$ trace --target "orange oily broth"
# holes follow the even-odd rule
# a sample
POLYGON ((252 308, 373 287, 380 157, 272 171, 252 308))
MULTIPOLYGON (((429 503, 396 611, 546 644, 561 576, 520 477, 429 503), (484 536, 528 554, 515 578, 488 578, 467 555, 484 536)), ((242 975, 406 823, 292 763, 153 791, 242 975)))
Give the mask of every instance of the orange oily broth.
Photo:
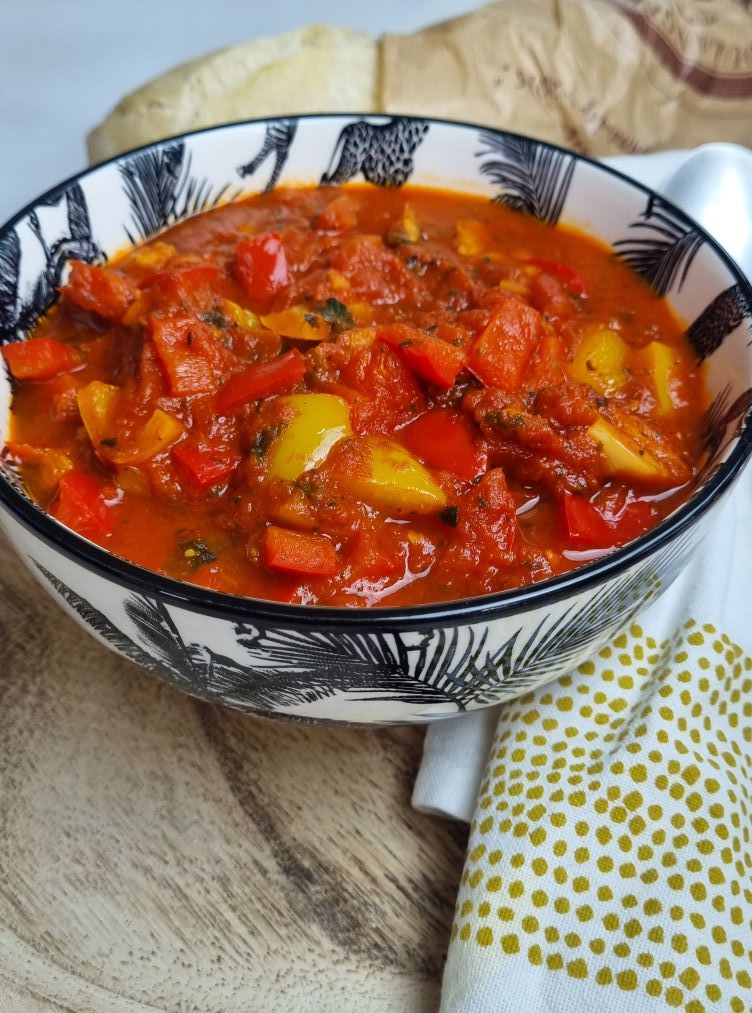
MULTIPOLYGON (((454 246, 457 220, 476 220, 485 226, 497 264, 507 265, 510 277, 524 280, 525 268, 520 262, 536 258, 564 262, 587 278, 588 290, 575 330, 580 333, 595 324, 615 327, 630 346, 639 348, 656 339, 675 348, 682 363, 677 375, 672 425, 697 460, 699 453, 699 416, 705 401, 704 389, 681 329, 667 302, 655 296, 645 282, 599 243, 573 229, 546 225, 481 198, 416 188, 375 190, 355 185, 348 188, 276 191, 210 211, 176 226, 159 237, 185 255, 202 254, 207 242, 218 255, 229 258, 239 239, 257 232, 274 231, 284 234, 292 226, 302 233, 290 243, 294 255, 305 248, 305 223, 323 211, 338 191, 353 194, 358 202, 358 232, 382 236, 408 200, 430 241, 454 246)), ((126 489, 113 491, 121 500, 111 537, 101 542, 113 553, 158 572, 236 594, 303 602, 319 600, 327 581, 276 574, 260 567, 226 509, 225 497, 163 499, 126 489), (219 558, 196 569, 180 554, 180 542, 210 536, 219 558)), ((91 471, 100 467, 81 432, 71 442, 71 424, 50 417, 50 400, 67 384, 82 386, 94 379, 109 380, 108 350, 95 321, 73 320, 56 308, 38 326, 36 333, 74 341, 85 357, 82 367, 68 378, 20 385, 13 400, 11 440, 51 447, 68 445, 75 465, 91 471)), ((525 575, 513 570, 506 579, 501 574, 495 587, 473 587, 471 573, 464 579, 455 575, 442 587, 436 579, 416 580, 382 600, 385 605, 415 604, 502 589, 527 581, 525 575)), ((545 499, 519 519, 524 539, 548 554, 556 572, 565 572, 576 564, 562 555, 554 505, 545 499)), ((434 518, 415 518, 410 525, 429 546, 446 533, 434 518)), ((46 508, 55 492, 40 486, 35 468, 25 465, 22 474, 34 497, 46 508)), ((658 519, 667 516, 687 495, 682 490, 656 503, 658 519)), ((325 604, 364 605, 368 600, 342 592, 327 596, 325 604)), ((224 279, 222 295, 241 304, 247 303, 237 281, 224 279)), ((378 324, 394 320, 394 305, 374 305, 373 321, 378 324)), ((625 403, 629 406, 630 384, 635 386, 634 407, 639 403, 641 378, 635 374, 625 386, 625 403)), ((401 553, 399 525, 383 529, 385 538, 401 553)), ((509 483, 520 505, 534 493, 509 483)), ((387 582, 399 583, 403 568, 401 558, 387 582)), ((128 251, 113 260, 110 267, 128 264, 128 251)), ((150 468, 145 467, 146 485, 151 483, 150 468)), ((421 566, 420 553, 409 558, 421 566)))

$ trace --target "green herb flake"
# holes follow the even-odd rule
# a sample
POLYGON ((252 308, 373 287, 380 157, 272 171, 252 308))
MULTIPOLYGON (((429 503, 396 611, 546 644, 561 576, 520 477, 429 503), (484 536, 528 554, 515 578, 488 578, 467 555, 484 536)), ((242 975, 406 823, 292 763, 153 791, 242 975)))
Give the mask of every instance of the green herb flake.
POLYGON ((118 443, 117 437, 110 437, 108 438, 104 438, 99 441, 100 445, 107 447, 112 448, 116 447, 118 443))
POLYGON ((282 430, 283 426, 280 422, 280 424, 262 429, 256 434, 250 448, 251 453, 261 460, 265 457, 272 443, 282 430))
POLYGON ((225 329, 229 326, 230 322, 218 309, 213 309, 200 316, 200 318, 203 322, 219 329, 225 329))
POLYGON ((334 297, 330 297, 325 302, 318 306, 314 307, 316 313, 320 316, 337 332, 354 326, 354 321, 346 305, 334 297))
POLYGON ((439 519, 444 523, 451 527, 457 527, 459 520, 459 507, 455 505, 444 507, 438 514, 439 519))
POLYGON ((312 313, 304 313, 304 321, 310 326, 314 328, 318 328, 319 324, 319 317, 312 313))
POLYGON ((191 569, 195 569, 202 565, 215 561, 217 557, 211 550, 203 540, 199 539, 193 539, 180 544, 180 550, 191 569))

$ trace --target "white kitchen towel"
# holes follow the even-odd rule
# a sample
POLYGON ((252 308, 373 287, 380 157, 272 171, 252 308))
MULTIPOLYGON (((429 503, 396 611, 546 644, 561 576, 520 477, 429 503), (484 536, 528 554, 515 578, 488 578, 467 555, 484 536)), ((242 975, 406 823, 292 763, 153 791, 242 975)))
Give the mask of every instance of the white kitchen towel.
POLYGON ((444 977, 441 1008, 448 1013, 626 1011, 675 1008, 691 1013, 752 1010, 752 469, 747 468, 690 567, 656 603, 575 672, 491 712, 491 719, 472 715, 429 729, 425 756, 413 797, 416 806, 462 818, 472 809, 471 832, 444 977), (471 762, 482 750, 468 740, 486 736, 490 719, 494 738, 484 764, 471 762), (452 767, 453 756, 462 758, 462 776, 442 781, 441 771, 452 767))

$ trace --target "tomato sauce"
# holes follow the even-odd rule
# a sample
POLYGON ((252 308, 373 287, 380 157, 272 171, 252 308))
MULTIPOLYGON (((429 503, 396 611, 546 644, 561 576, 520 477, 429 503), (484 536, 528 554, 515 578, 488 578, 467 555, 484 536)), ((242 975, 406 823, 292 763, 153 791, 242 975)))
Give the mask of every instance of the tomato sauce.
POLYGON ((570 229, 549 226, 487 200, 442 191, 354 187, 278 189, 198 215, 100 267, 73 262, 58 303, 27 341, 5 346, 2 352, 14 381, 11 436, 3 452, 16 464, 32 496, 57 519, 113 553, 162 574, 230 593, 296 603, 352 606, 417 604, 484 595, 560 574, 629 541, 655 525, 687 497, 699 457, 704 385, 679 325, 666 303, 602 245, 570 229))

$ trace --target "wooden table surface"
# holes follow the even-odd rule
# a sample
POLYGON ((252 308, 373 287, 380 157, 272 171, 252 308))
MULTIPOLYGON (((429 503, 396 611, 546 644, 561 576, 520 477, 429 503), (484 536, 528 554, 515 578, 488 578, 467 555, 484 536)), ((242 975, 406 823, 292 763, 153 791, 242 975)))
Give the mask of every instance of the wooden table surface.
POLYGON ((4 542, 0 543, 0 1013, 169 1010, 208 1013, 231 1011, 428 1011, 437 1008, 440 978, 466 842, 466 827, 412 812, 410 795, 424 736, 418 728, 346 729, 266 722, 194 700, 158 682, 100 646, 66 617, 35 583, 4 542))

